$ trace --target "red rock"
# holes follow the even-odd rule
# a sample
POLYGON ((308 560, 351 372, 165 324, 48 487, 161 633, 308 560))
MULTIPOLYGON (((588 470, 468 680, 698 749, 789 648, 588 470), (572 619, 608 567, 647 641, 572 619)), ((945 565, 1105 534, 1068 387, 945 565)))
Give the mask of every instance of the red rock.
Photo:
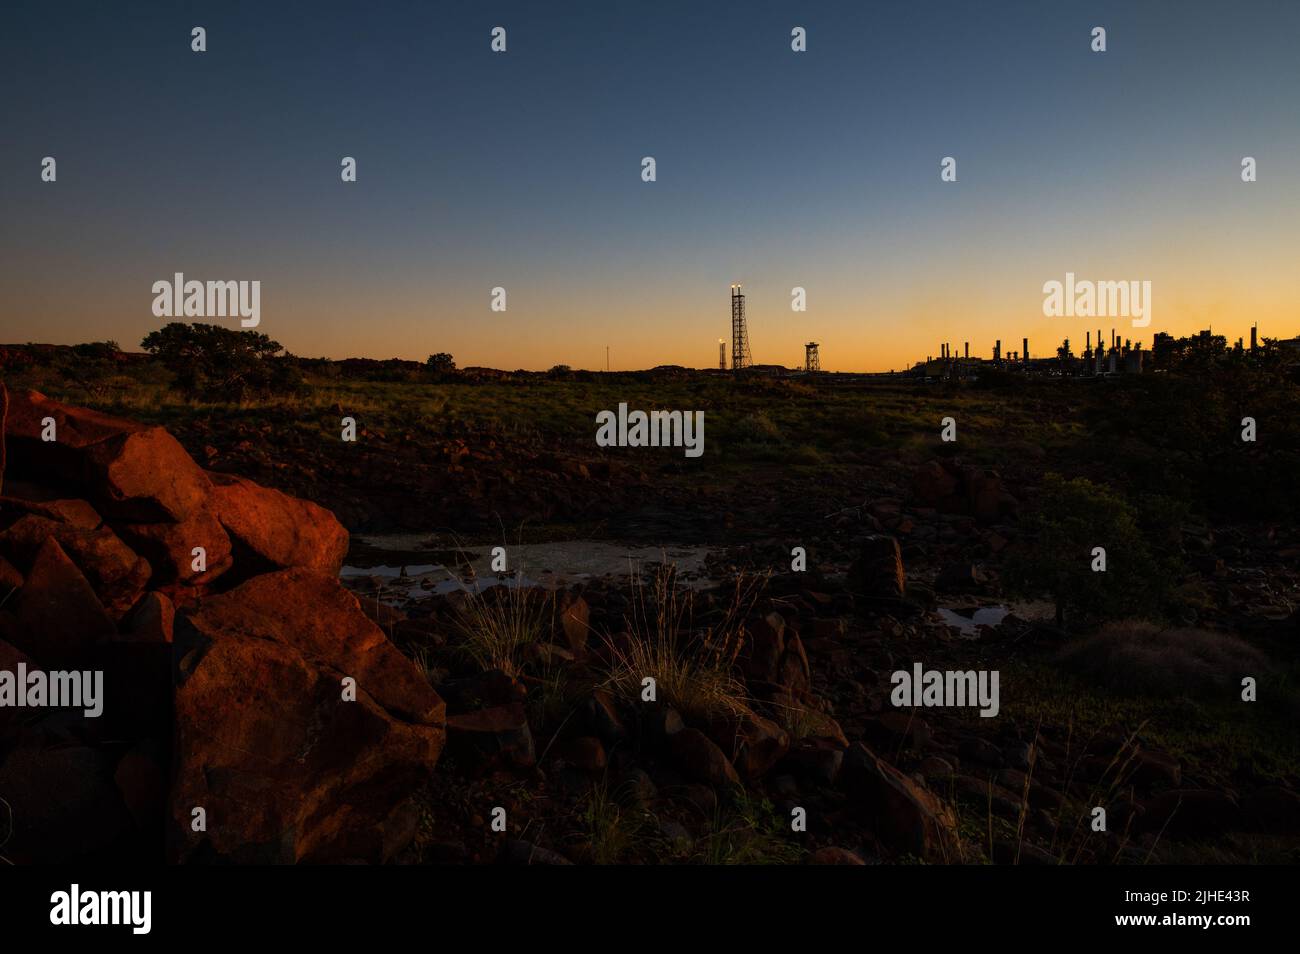
POLYGON ((86 578, 54 539, 50 537, 39 551, 21 592, 17 614, 19 626, 14 641, 16 646, 49 668, 68 668, 97 643, 114 635, 115 627, 86 578))
POLYGON ((750 780, 757 780, 767 773, 787 752, 790 746, 790 735, 772 720, 750 713, 740 719, 737 752, 733 765, 741 777, 750 780))
POLYGON ((959 860, 956 816, 951 807, 858 743, 849 750, 844 769, 846 783, 865 815, 872 821, 878 839, 893 850, 909 853, 923 860, 955 863, 959 860))
POLYGON ((135 603, 144 590, 150 575, 150 564, 123 543, 107 526, 91 530, 30 514, 21 518, 0 534, 0 550, 20 568, 30 568, 41 547, 47 540, 54 539, 88 579, 104 607, 112 618, 117 619, 135 603))
POLYGON ((170 806, 175 861, 198 855, 240 862, 321 862, 354 859, 384 862, 403 846, 395 814, 433 769, 445 743, 444 705, 414 664, 399 653, 333 577, 296 568, 257 577, 227 593, 205 599, 195 611, 178 617, 175 648, 181 663, 175 703, 177 757, 170 806), (191 831, 192 808, 206 808, 207 832, 191 831), (343 677, 356 678, 356 701, 343 700, 343 677))
POLYGON ((11 495, 0 496, 0 508, 9 512, 31 514, 64 523, 82 529, 93 530, 101 526, 102 520, 91 504, 84 500, 59 497, 55 496, 48 499, 30 499, 24 496, 11 495))
POLYGON ((348 533, 330 511, 311 502, 292 497, 237 476, 214 473, 210 475, 213 485, 213 502, 217 517, 235 543, 246 548, 271 567, 317 569, 332 575, 338 574, 350 543, 348 533))
POLYGON ((740 667, 748 678, 769 682, 777 682, 779 664, 785 649, 785 620, 779 613, 771 612, 751 620, 745 626, 746 637, 744 647, 740 657, 740 667))
POLYGON ((937 506, 950 498, 956 493, 958 484, 956 476, 949 472, 939 461, 931 460, 918 467, 912 476, 912 490, 918 501, 926 506, 937 506))
POLYGON ((599 739, 593 736, 582 736, 568 740, 557 745, 556 758, 564 761, 574 768, 592 774, 603 772, 607 765, 606 753, 599 739))
POLYGON ((801 640, 797 633, 792 632, 787 641, 785 650, 779 663, 776 682, 793 695, 811 691, 811 672, 809 662, 801 640))
POLYGON ((871 596, 893 598, 900 598, 905 595, 906 577, 900 548, 896 539, 888 536, 872 535, 863 540, 858 556, 850 565, 848 580, 850 587, 858 592, 871 596))
POLYGON ((715 788, 741 785, 738 773, 721 749, 704 733, 695 728, 684 728, 669 737, 669 747, 675 761, 688 777, 715 788))
POLYGON ((1002 499, 1004 492, 1000 477, 993 473, 971 470, 965 474, 966 489, 969 503, 969 513, 979 520, 986 523, 996 521, 1000 515, 1002 499))
POLYGON ((140 522, 184 520, 205 504, 211 489, 209 481, 177 441, 164 428, 146 426, 87 409, 66 406, 32 390, 11 395, 6 434, 12 469, 30 478, 46 479, 53 474, 82 489, 103 516, 140 522), (42 441, 42 420, 48 416, 56 421, 56 442, 42 441))
POLYGON ((533 766, 536 760, 532 736, 523 705, 516 702, 447 717, 448 750, 454 758, 477 773, 498 765, 512 768, 527 768, 533 766))
POLYGON ((580 596, 564 592, 559 598, 557 605, 559 616, 556 638, 573 651, 580 652, 585 648, 590 630, 589 621, 590 611, 587 602, 580 596))
POLYGON ((116 528, 123 539, 140 554, 147 558, 153 570, 151 585, 155 587, 178 583, 190 586, 201 586, 211 582, 229 569, 233 563, 230 539, 221 525, 208 509, 197 511, 184 521, 171 523, 122 524, 116 528), (205 571, 194 571, 194 547, 202 547, 205 552, 205 571))
POLYGON ((446 706, 414 663, 403 655, 364 614, 356 598, 333 577, 305 569, 293 569, 260 575, 226 593, 208 598, 192 613, 186 615, 186 624, 207 638, 217 640, 235 635, 250 636, 277 641, 354 679, 361 690, 374 698, 380 705, 407 720, 425 724, 442 724, 446 706))

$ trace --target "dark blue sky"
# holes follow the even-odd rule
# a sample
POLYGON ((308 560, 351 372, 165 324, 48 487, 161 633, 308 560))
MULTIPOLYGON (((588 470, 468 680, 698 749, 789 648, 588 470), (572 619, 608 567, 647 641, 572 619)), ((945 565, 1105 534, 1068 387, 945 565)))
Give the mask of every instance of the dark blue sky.
POLYGON ((796 363, 809 336, 823 341, 823 366, 883 368, 936 351, 941 338, 1012 338, 1073 335, 1039 313, 1041 283, 1070 269, 1104 278, 1154 278, 1163 303, 1156 324, 1238 323, 1297 315, 1295 289, 1282 276, 1295 262, 1300 133, 1300 4, 1292 2, 1040 2, 461 3, 119 3, 6 3, 0 40, 5 115, 0 160, 0 340, 116 339, 131 348, 153 327, 151 282, 171 275, 263 281, 263 329, 298 353, 415 357, 450 349, 462 364, 598 366, 611 343, 617 366, 710 362, 725 331, 729 282, 747 282, 756 360, 796 363), (1262 181, 1244 188, 1237 176, 1241 155, 1258 156, 1262 181), (938 161, 958 157, 959 182, 939 184, 938 161), (358 158, 359 182, 339 182, 341 156, 358 158), (790 313, 791 286, 808 288, 809 312, 790 313), (489 30, 506 26, 510 51, 491 54, 489 30), (208 53, 190 52, 190 27, 208 28, 208 53), (507 287, 509 312, 489 312, 489 290, 507 287), (39 160, 57 157, 59 182, 40 183, 39 160), (1108 28, 1108 53, 1088 50, 1093 25, 1108 28), (790 52, 793 25, 808 28, 808 53, 790 52), (657 158, 658 182, 639 181, 641 156, 657 158))

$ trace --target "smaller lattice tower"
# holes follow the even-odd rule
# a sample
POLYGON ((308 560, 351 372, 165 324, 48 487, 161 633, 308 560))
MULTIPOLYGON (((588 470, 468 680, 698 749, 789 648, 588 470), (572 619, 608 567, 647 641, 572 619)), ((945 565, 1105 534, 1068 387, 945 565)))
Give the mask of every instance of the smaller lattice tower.
POLYGON ((725 371, 727 366, 726 361, 726 346, 725 339, 720 338, 718 342, 719 348, 719 370, 725 371))
POLYGON ((816 342, 810 342, 805 344, 806 355, 805 368, 805 372, 816 372, 820 371, 819 351, 819 344, 816 342))
POLYGON ((752 359, 748 339, 745 314, 745 299, 741 289, 741 285, 739 283, 731 285, 732 345, 732 371, 739 371, 752 365, 752 359))

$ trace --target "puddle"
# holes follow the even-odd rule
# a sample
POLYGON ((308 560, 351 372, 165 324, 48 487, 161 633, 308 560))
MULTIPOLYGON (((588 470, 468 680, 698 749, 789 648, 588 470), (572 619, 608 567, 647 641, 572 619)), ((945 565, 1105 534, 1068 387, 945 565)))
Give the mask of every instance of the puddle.
POLYGON ((946 608, 937 609, 937 613, 941 620, 949 626, 957 629, 962 637, 972 639, 979 639, 979 627, 984 626, 995 628, 1011 613, 1010 608, 1003 606, 981 607, 976 609, 969 616, 963 611, 946 608))
POLYGON ((968 639, 979 639, 981 626, 996 628, 1002 624, 1007 617, 1014 614, 1019 619, 1028 620, 1049 619, 1054 617, 1054 608, 1050 603, 1035 602, 992 606, 939 608, 936 612, 940 619, 949 626, 958 630, 961 637, 968 639))
POLYGON ((686 586, 705 587, 712 583, 703 570, 712 548, 697 546, 653 547, 587 540, 507 545, 510 573, 502 574, 492 571, 492 545, 449 547, 432 545, 427 533, 356 536, 356 544, 340 574, 343 579, 377 577, 385 581, 385 599, 414 599, 430 595, 444 595, 461 590, 477 591, 496 585, 555 588, 603 577, 626 578, 639 575, 644 568, 665 562, 676 565, 678 577, 686 586), (455 557, 445 563, 432 561, 434 555, 455 557))

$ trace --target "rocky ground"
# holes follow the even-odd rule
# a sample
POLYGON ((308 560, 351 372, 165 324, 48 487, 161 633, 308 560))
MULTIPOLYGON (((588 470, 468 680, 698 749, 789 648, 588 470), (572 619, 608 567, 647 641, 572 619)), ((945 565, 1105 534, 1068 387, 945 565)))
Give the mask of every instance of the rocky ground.
MULTIPOLYGON (((639 469, 593 455, 503 446, 489 434, 448 436, 432 454, 401 434, 363 432, 366 450, 350 463, 302 436, 182 423, 179 435, 18 391, 8 395, 0 476, 0 668, 103 669, 107 696, 101 719, 70 711, 0 709, 0 854, 13 861, 109 860, 586 863, 732 862, 1135 863, 1152 860, 1295 860, 1300 828, 1294 705, 1284 691, 1249 708, 1234 700, 1235 666, 1203 677, 1206 694, 1122 692, 1089 666, 1070 668, 1065 635, 1022 606, 995 626, 958 628, 939 608, 966 615, 1002 604, 1001 555, 1016 542, 1025 489, 1019 475, 949 459, 884 452, 847 484, 794 479, 776 467, 749 473, 744 507, 724 484, 695 491, 688 471, 639 469), (492 519, 571 523, 625 540, 714 544, 707 588, 681 586, 669 567, 648 568, 638 580, 609 576, 557 591, 512 587, 509 575, 479 593, 395 595, 390 579, 338 576, 350 539, 331 508, 353 529, 389 525, 485 532, 492 519), (987 720, 970 710, 896 708, 889 677, 919 662, 932 669, 1000 671, 1002 712, 987 720), (791 547, 807 549, 807 570, 791 572, 791 547), (1105 832, 1092 830, 1095 807, 1107 811, 1105 832)), ((1285 673, 1295 660, 1298 540, 1294 527, 1184 527, 1182 543, 1206 596, 1191 624, 1244 666, 1285 673)), ((1156 638, 1139 630, 1122 635, 1124 650, 1156 638)), ((1183 663, 1152 654, 1152 672, 1183 663)), ((1118 650, 1102 639, 1089 660, 1118 650)))

